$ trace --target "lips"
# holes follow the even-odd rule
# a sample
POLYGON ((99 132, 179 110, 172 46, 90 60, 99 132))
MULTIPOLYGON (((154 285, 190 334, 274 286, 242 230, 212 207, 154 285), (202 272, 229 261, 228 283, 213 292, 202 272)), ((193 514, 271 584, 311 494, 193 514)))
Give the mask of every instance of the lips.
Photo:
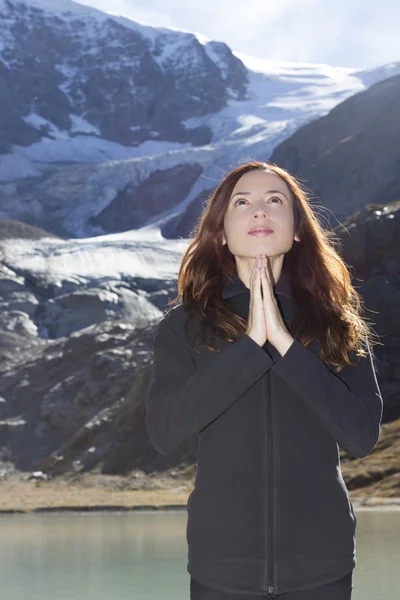
POLYGON ((253 235, 255 235, 264 236, 274 232, 270 228, 262 227, 255 227, 250 230, 249 230, 248 234, 253 235))

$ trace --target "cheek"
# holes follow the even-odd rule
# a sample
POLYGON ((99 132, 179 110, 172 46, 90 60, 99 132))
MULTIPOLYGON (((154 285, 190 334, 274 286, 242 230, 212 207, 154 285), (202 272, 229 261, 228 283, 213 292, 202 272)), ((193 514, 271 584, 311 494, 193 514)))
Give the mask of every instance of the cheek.
POLYGON ((243 219, 241 219, 236 215, 230 215, 225 219, 224 223, 224 227, 227 235, 235 235, 244 227, 243 223, 243 219))
POLYGON ((279 225, 280 229, 284 232, 290 232, 290 235, 291 234, 294 228, 294 220, 293 215, 289 212, 282 212, 282 213, 276 216, 276 221, 279 225))

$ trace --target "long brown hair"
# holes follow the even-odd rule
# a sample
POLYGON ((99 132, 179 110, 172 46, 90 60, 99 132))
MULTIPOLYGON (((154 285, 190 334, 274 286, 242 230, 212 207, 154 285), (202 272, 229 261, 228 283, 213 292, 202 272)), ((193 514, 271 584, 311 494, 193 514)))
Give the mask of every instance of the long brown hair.
POLYGON ((320 344, 320 359, 337 367, 339 371, 347 364, 356 366, 349 359, 368 355, 369 346, 374 343, 372 337, 375 333, 363 315, 364 301, 352 284, 348 267, 339 254, 340 241, 334 231, 323 228, 312 208, 308 191, 295 177, 286 170, 272 163, 254 160, 237 167, 226 175, 210 196, 189 237, 193 239, 183 257, 178 276, 178 294, 167 305, 183 304, 187 313, 199 321, 203 345, 210 350, 218 351, 207 338, 208 331, 228 342, 233 342, 246 332, 247 322, 224 301, 221 295, 222 290, 237 274, 235 258, 226 244, 222 244, 224 218, 233 189, 241 176, 255 168, 278 175, 286 182, 293 196, 294 224, 296 232, 300 238, 285 255, 282 270, 288 278, 294 303, 294 313, 291 334, 307 347, 315 340, 320 344))

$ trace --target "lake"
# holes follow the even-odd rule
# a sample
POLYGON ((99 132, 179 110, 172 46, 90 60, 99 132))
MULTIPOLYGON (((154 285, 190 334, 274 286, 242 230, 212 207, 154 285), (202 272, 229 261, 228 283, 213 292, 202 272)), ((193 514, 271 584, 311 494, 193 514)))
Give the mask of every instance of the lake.
MULTIPOLYGON (((24 515, 0 515, 0 577, 2 598, 10 600, 113 600, 188 600, 190 575, 186 572, 187 552, 185 532, 187 515, 185 510, 163 511, 144 510, 125 512, 82 512, 32 513, 24 515)), ((385 508, 373 509, 355 509, 357 520, 357 565, 355 569, 353 600, 399 600, 400 510, 385 508)))

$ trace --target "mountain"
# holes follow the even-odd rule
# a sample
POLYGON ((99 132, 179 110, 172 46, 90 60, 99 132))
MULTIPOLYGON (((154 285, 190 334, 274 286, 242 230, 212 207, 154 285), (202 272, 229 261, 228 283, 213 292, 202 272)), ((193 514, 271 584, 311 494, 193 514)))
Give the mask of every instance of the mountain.
MULTIPOLYGON (((70 240, 71 264, 67 259, 66 241, 60 240, 37 237, 30 242, 26 225, 18 242, 9 240, 2 243, 0 250, 5 258, 0 286, 4 322, 0 332, 0 466, 4 472, 43 470, 51 476, 63 473, 77 474, 96 469, 104 473, 125 474, 139 468, 146 473, 195 462, 197 448, 195 438, 172 456, 160 456, 148 440, 145 423, 145 401, 150 367, 154 329, 168 300, 176 295, 176 277, 166 282, 156 278, 157 269, 177 268, 180 254, 174 255, 170 240, 153 249, 131 245, 126 234, 118 234, 119 239, 114 248, 106 239, 87 241, 86 248, 81 240, 70 240), (140 264, 148 270, 135 277, 135 271, 140 264), (130 278, 124 271, 131 262, 132 268, 130 278)), ((399 389, 400 364, 398 351, 400 294, 398 261, 399 247, 400 205, 400 201, 388 205, 365 208, 349 218, 338 232, 342 242, 344 259, 355 268, 356 284, 370 312, 369 316, 386 347, 377 346, 378 365, 377 370, 384 403, 384 424, 400 418, 399 389)), ((374 474, 377 481, 393 476, 393 482, 381 496, 394 494, 393 460, 374 474)), ((353 489, 371 485, 374 479, 365 477, 357 485, 355 476, 368 461, 356 461, 356 470, 348 469, 349 478, 354 478, 353 489)))
POLYGON ((144 25, 66 0, 0 0, 0 217, 19 220, 63 237, 86 237, 141 229, 170 238, 186 237, 206 195, 223 172, 246 156, 263 160, 268 159, 272 150, 302 126, 324 115, 345 99, 368 87, 368 82, 400 71, 400 63, 369 73, 321 64, 281 63, 247 56, 233 51, 224 43, 182 31, 144 25))
MULTIPOLYGON (((125 474, 139 467, 144 473, 195 460, 195 441, 173 457, 160 457, 150 444, 144 427, 145 399, 154 328, 169 300, 175 296, 178 268, 189 242, 188 235, 206 197, 226 171, 248 157, 271 160, 308 179, 307 185, 329 211, 345 222, 338 229, 345 261, 354 267, 354 276, 385 347, 377 346, 379 380, 385 404, 384 421, 399 419, 399 249, 398 130, 398 63, 363 72, 317 64, 278 63, 233 52, 225 44, 183 32, 145 26, 64 0, 0 0, 0 469, 3 478, 13 471, 42 469, 50 474, 66 473, 79 474, 93 469, 125 474)), ((379 469, 379 479, 387 481, 391 473, 379 469)))
POLYGON ((299 129, 275 149, 270 159, 308 182, 307 186, 321 201, 325 209, 329 210, 328 219, 333 223, 335 218, 341 221, 349 216, 349 210, 354 212, 369 204, 386 204, 400 199, 400 180, 399 175, 400 153, 400 75, 396 75, 372 85, 369 89, 358 93, 347 99, 334 108, 326 115, 299 129))

